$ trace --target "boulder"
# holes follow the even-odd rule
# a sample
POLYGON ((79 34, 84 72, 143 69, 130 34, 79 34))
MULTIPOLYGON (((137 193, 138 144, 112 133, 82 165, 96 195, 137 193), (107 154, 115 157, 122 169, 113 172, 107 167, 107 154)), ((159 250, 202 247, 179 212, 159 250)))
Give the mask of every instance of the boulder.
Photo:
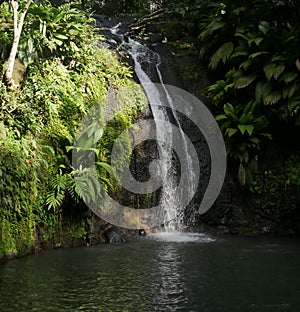
POLYGON ((105 238, 107 243, 123 243, 128 242, 128 237, 120 230, 116 227, 112 226, 106 230, 104 234, 105 238))

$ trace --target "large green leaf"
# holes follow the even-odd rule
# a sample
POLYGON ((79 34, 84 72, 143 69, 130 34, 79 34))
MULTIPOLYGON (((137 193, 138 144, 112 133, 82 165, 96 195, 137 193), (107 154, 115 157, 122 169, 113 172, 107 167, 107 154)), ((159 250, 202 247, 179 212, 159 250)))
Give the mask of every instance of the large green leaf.
POLYGON ((249 54, 249 59, 253 59, 257 57, 262 55, 269 54, 269 52, 263 51, 258 51, 260 52, 256 52, 250 55, 249 54))
POLYGON ((283 63, 281 63, 275 68, 274 75, 275 80, 277 80, 279 77, 283 72, 285 68, 285 64, 283 63))
POLYGON ((66 14, 64 11, 59 12, 54 18, 53 21, 54 25, 55 24, 59 22, 66 14))
POLYGON ((299 88, 299 85, 295 83, 294 85, 293 83, 289 89, 288 94, 288 98, 291 99, 292 97, 299 88))
POLYGON ((244 125, 247 124, 248 124, 252 121, 253 117, 252 111, 248 111, 250 112, 244 112, 239 119, 239 122, 244 125))
POLYGON ((221 19, 219 18, 215 18, 217 19, 214 19, 207 25, 205 29, 199 36, 200 39, 203 40, 204 40, 211 35, 212 35, 212 33, 221 28, 225 26, 225 22, 221 21, 221 19))
POLYGON ((96 162, 97 165, 103 168, 112 176, 114 176, 114 171, 112 167, 108 164, 104 162, 96 162))
POLYGON ((252 43, 255 43, 258 47, 259 45, 264 39, 264 37, 258 37, 254 36, 254 37, 248 40, 248 44, 250 47, 252 43))
POLYGON ((54 33, 53 36, 57 38, 62 40, 66 40, 69 39, 68 36, 65 35, 61 33, 54 33))
POLYGON ((260 103, 259 102, 261 101, 263 93, 263 87, 264 85, 262 81, 260 81, 256 84, 255 93, 255 98, 256 102, 260 103))
POLYGON ((245 132, 248 132, 249 136, 251 136, 254 130, 254 126, 252 125, 238 125, 238 127, 240 131, 244 136, 245 132))
POLYGON ((256 75, 250 75, 246 76, 240 77, 235 81, 235 88, 237 89, 241 89, 246 87, 252 83, 257 77, 256 75))
POLYGON ((234 120, 238 120, 238 118, 235 111, 234 106, 233 108, 232 104, 228 103, 224 105, 223 109, 227 116, 234 120))
POLYGON ((271 91, 267 96, 263 98, 263 101, 265 105, 273 105, 275 104, 281 99, 282 95, 280 91, 276 90, 275 91, 271 91))
POLYGON ((262 83, 261 90, 261 96, 264 101, 264 99, 267 95, 268 96, 271 91, 273 87, 272 83, 268 82, 264 82, 266 83, 262 83))
POLYGON ((214 53, 210 60, 209 67, 211 67, 214 71, 221 60, 224 64, 229 58, 233 51, 233 43, 231 42, 226 42, 214 53))
POLYGON ((267 33, 270 29, 270 23, 265 21, 261 21, 259 24, 259 29, 265 36, 267 33))
POLYGON ((276 68, 276 64, 270 63, 272 64, 268 64, 263 67, 263 69, 265 73, 267 80, 270 81, 270 80, 274 74, 274 69, 276 68))
POLYGON ((251 102, 247 103, 244 109, 244 114, 252 113, 250 114, 252 114, 257 104, 257 102, 253 101, 249 101, 251 102))
POLYGON ((222 114, 220 115, 219 115, 215 117, 216 121, 227 120, 228 118, 226 115, 222 114))
POLYGON ((253 61, 250 59, 248 59, 246 60, 240 64, 239 68, 245 70, 246 70, 250 67, 249 66, 253 64, 253 61))
POLYGON ((288 83, 294 80, 298 77, 298 74, 294 72, 287 72, 283 74, 282 78, 286 84, 287 83, 288 83))
POLYGON ((271 64, 268 64, 263 67, 267 80, 270 81, 270 80, 273 76, 276 81, 283 72, 285 68, 284 62, 277 65, 273 63, 269 63, 271 64))
POLYGON ((234 135, 236 133, 237 133, 238 130, 233 128, 227 128, 225 132, 228 137, 230 137, 234 135))

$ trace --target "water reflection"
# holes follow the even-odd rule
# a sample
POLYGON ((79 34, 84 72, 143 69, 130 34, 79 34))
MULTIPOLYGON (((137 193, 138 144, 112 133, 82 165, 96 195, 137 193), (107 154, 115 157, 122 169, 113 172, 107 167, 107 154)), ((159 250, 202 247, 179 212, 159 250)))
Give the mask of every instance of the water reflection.
POLYGON ((155 305, 158 308, 154 311, 176 311, 179 306, 185 306, 188 300, 186 296, 186 292, 187 290, 186 286, 185 279, 182 273, 182 257, 178 251, 178 246, 168 244, 164 244, 159 246, 157 254, 157 262, 156 266, 158 275, 153 288, 158 290, 155 305))
POLYGON ((114 245, 103 245, 84 248, 51 251, 39 255, 12 261, 0 267, 0 312, 56 311, 117 311, 143 312, 164 311, 244 312, 251 311, 300 311, 300 241, 274 242, 255 240, 239 240, 217 241, 210 243, 191 242, 185 243, 166 242, 148 239, 139 239, 128 244, 114 245))

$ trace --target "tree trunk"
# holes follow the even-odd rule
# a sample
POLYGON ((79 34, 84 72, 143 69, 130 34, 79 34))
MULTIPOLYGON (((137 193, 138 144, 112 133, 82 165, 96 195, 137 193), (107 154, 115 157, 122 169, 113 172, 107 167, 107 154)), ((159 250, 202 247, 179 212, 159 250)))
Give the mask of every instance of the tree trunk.
POLYGON ((11 87, 11 88, 15 88, 17 87, 13 79, 13 73, 15 61, 21 34, 24 22, 25 17, 29 7, 32 2, 32 0, 28 0, 23 9, 20 16, 20 20, 18 20, 18 11, 19 5, 18 0, 10 0, 10 4, 13 10, 14 22, 14 38, 12 46, 9 57, 7 63, 7 68, 5 74, 5 78, 7 85, 11 87))

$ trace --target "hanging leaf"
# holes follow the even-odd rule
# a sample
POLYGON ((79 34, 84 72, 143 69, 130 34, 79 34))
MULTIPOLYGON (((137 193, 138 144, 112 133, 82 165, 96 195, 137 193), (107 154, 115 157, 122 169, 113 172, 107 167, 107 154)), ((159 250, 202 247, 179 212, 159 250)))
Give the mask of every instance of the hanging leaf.
POLYGON ((249 59, 253 59, 257 57, 258 56, 266 54, 268 54, 270 53, 265 51, 262 51, 254 53, 250 55, 249 54, 249 59))
POLYGON ((222 114, 220 115, 219 115, 215 117, 216 121, 219 121, 224 120, 229 118, 225 115, 223 114, 222 114))
POLYGON ((96 162, 97 165, 105 169, 110 175, 114 177, 115 176, 113 168, 108 164, 104 162, 96 162))
POLYGON ((260 144, 260 140, 259 139, 255 137, 252 137, 248 139, 252 142, 253 142, 254 145, 257 146, 260 144))
POLYGON ((199 35, 199 37, 202 41, 203 40, 210 36, 212 33, 221 28, 225 26, 225 22, 220 21, 220 20, 221 19, 217 18, 213 20, 206 26, 205 30, 199 35))
POLYGON ((289 89, 288 94, 288 98, 291 99, 295 92, 299 89, 299 85, 297 84, 292 84, 290 88, 289 89))
POLYGON ((54 17, 53 22, 55 24, 59 22, 65 15, 66 13, 63 11, 60 12, 54 17))
POLYGON ((267 82, 263 84, 262 89, 262 98, 266 97, 271 91, 273 86, 270 82, 267 82))
POLYGON ((227 137, 230 137, 234 135, 236 133, 237 133, 238 130, 233 128, 227 128, 225 134, 229 136, 227 137))
POLYGON ((217 66, 221 60, 224 64, 228 58, 229 60, 229 58, 233 51, 233 43, 231 42, 226 42, 228 43, 224 43, 213 55, 210 60, 209 67, 213 69, 212 70, 216 69, 217 66))
POLYGON ((228 103, 224 105, 223 109, 227 116, 231 118, 232 120, 237 121, 238 119, 237 115, 236 114, 233 106, 231 105, 233 104, 228 103))
POLYGON ((271 91, 267 96, 263 98, 263 101, 265 105, 273 105, 277 103, 281 98, 281 92, 279 91, 271 91))
POLYGON ((267 80, 270 81, 270 80, 273 76, 276 81, 278 78, 283 72, 285 68, 285 67, 284 63, 281 63, 278 65, 272 63, 264 66, 264 70, 267 80))
POLYGON ((56 38, 52 38, 52 41, 59 46, 62 46, 63 45, 63 41, 60 40, 56 38))
POLYGON ((255 99, 257 103, 258 101, 258 104, 261 100, 263 92, 263 82, 261 81, 259 81, 256 86, 255 91, 255 99))
POLYGON ((241 116, 239 120, 241 125, 249 124, 252 119, 253 115, 252 116, 252 111, 248 112, 244 112, 241 116))
POLYGON ((283 62, 281 61, 286 61, 287 59, 285 56, 281 55, 276 55, 271 58, 271 62, 275 62, 279 61, 283 62))
POLYGON ((298 75, 297 73, 289 72, 285 73, 284 74, 282 77, 282 78, 286 84, 287 83, 288 83, 296 79, 298 75))
POLYGON ((231 55, 230 59, 233 59, 239 56, 248 56, 249 52, 245 50, 238 50, 236 49, 234 53, 231 55))
POLYGON ((259 29, 265 36, 270 29, 270 23, 265 21, 263 21, 259 23, 259 29))
POLYGON ((252 113, 250 114, 252 114, 257 104, 257 102, 253 101, 249 101, 251 102, 247 103, 244 109, 244 114, 252 113))
POLYGON ((248 40, 248 44, 250 47, 253 42, 258 46, 259 46, 259 45, 264 38, 262 37, 255 37, 248 40))
POLYGON ((265 73, 267 80, 270 81, 270 80, 274 74, 274 71, 276 67, 276 64, 268 64, 264 66, 263 69, 265 73))
POLYGON ((284 63, 279 64, 275 69, 274 72, 274 77, 276 81, 278 78, 283 72, 285 68, 285 67, 284 63))
POLYGON ((246 60, 240 64, 239 68, 245 70, 247 70, 249 67, 253 62, 252 60, 248 59, 246 60))
POLYGON ((245 76, 238 78, 235 82, 235 88, 237 89, 241 89, 246 87, 252 83, 257 77, 256 75, 247 75, 249 76, 245 76))
POLYGON ((238 127, 242 134, 244 135, 245 132, 248 132, 249 136, 251 136, 253 132, 254 128, 254 126, 252 125, 238 125, 238 127))

